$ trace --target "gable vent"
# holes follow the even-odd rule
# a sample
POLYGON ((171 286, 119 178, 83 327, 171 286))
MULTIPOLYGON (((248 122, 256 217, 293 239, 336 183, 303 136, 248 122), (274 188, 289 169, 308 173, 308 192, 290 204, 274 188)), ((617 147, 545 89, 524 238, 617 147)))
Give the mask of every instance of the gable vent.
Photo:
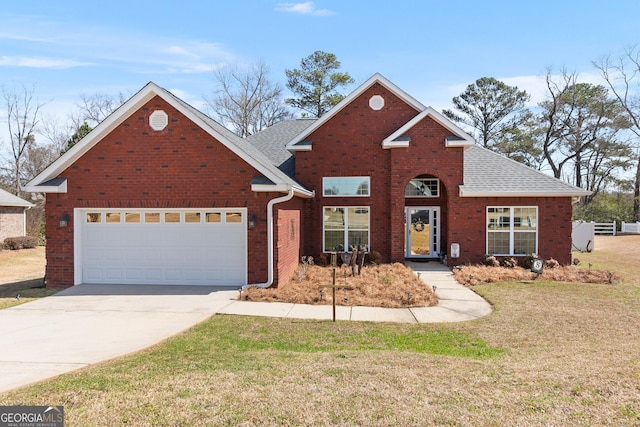
POLYGON ((370 108, 376 111, 381 110, 384 106, 385 101, 383 97, 379 95, 375 95, 370 98, 369 103, 370 108))
POLYGON ((167 113, 161 110, 156 110, 150 115, 149 120, 149 124, 152 129, 156 131, 160 131, 164 129, 168 124, 168 117, 167 113))

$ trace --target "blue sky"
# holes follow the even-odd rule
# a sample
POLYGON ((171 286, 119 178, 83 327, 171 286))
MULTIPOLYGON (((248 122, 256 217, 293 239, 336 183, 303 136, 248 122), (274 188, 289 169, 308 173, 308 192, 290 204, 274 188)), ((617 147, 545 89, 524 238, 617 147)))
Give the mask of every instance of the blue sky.
MULTIPOLYGON (((0 84, 35 86, 35 93, 40 102, 46 102, 45 112, 64 118, 83 95, 133 93, 151 80, 201 109, 204 99, 215 88, 213 70, 232 64, 241 66, 263 60, 271 69, 270 79, 285 86, 284 70, 298 67, 300 59, 318 50, 334 53, 358 85, 378 71, 420 101, 437 109, 450 108, 450 99, 479 77, 491 76, 532 92, 534 102, 541 94, 541 77, 548 67, 580 72, 583 81, 597 81, 597 74, 590 62, 603 55, 620 55, 624 49, 640 42, 640 7, 637 0, 614 0, 607 2, 587 0, 431 1, 328 0, 282 2, 278 0, 178 1, 33 1, 4 3, 0 15, 0 84)), ((6 120, 4 108, 0 106, 0 121, 6 120)), ((6 142, 7 135, 0 131, 0 138, 6 142)))

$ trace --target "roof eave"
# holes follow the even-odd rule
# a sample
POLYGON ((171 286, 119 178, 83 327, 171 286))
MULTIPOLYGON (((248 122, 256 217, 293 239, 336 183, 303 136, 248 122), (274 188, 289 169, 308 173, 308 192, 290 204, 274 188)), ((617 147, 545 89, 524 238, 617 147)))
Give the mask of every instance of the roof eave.
MULTIPOLYGON (((83 155, 106 135, 114 129, 130 115, 126 112, 132 112, 136 110, 158 94, 159 90, 158 86, 150 82, 131 98, 99 124, 90 132, 70 149, 62 156, 51 164, 24 186, 25 189, 38 188, 34 190, 24 190, 32 192, 44 192, 39 188, 49 188, 49 186, 40 187, 40 184, 44 183, 56 177, 83 155)), ((46 191, 49 192, 66 192, 66 183, 64 191, 46 191)))
MULTIPOLYGON (((158 96, 175 108, 207 133, 215 138, 235 154, 241 157, 248 163, 273 181, 279 181, 278 175, 272 171, 270 166, 252 157, 247 158, 240 148, 223 135, 213 128, 194 112, 191 107, 178 100, 175 96, 154 83, 150 82, 142 89, 115 111, 66 153, 28 183, 24 188, 40 188, 39 185, 55 178, 88 151, 106 135, 118 126, 127 118, 155 96, 158 96)), ((44 190, 36 189, 36 193, 44 190)), ((63 192, 61 191, 48 191, 52 192, 63 192)))
POLYGON ((502 191, 470 190, 465 190, 461 185, 459 188, 459 197, 538 197, 582 197, 590 195, 592 193, 586 190, 578 191, 537 191, 533 190, 523 191, 502 191))
POLYGON ((284 183, 278 184, 251 184, 251 190, 255 192, 274 192, 287 193, 292 190, 294 191, 294 196, 305 198, 313 198, 315 195, 315 191, 305 189, 301 187, 292 186, 284 183))
POLYGON ((67 193, 67 181, 65 178, 60 184, 54 185, 43 185, 39 184, 33 185, 31 184, 35 179, 28 184, 22 187, 22 190, 26 192, 37 193, 67 193))
POLYGON ((426 107, 422 112, 410 120, 382 141, 382 147, 386 149, 391 148, 408 147, 410 141, 401 140, 409 130, 427 117, 430 117, 442 126, 450 131, 454 134, 455 138, 445 137, 445 147, 467 147, 475 145, 475 140, 468 134, 444 116, 431 107, 426 107))

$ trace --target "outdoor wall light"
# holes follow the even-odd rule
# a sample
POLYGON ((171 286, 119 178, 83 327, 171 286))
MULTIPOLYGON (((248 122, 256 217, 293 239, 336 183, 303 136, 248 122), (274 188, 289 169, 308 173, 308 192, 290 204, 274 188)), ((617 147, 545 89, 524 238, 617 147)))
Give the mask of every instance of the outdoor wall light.
POLYGON ((255 214, 251 214, 249 217, 249 220, 248 225, 249 229, 254 229, 256 225, 256 218, 255 214))
POLYGON ((68 214, 63 214, 60 219, 59 224, 60 227, 67 227, 69 223, 70 218, 68 214))

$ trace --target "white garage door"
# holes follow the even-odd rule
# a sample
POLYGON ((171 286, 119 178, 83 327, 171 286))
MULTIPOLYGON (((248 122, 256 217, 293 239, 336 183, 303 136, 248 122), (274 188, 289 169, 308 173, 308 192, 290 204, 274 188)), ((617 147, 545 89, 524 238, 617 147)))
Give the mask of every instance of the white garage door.
POLYGON ((172 210, 80 210, 76 212, 76 230, 80 232, 76 239, 76 283, 80 274, 82 283, 109 284, 217 285, 224 286, 244 285, 247 281, 247 238, 246 209, 172 210))

